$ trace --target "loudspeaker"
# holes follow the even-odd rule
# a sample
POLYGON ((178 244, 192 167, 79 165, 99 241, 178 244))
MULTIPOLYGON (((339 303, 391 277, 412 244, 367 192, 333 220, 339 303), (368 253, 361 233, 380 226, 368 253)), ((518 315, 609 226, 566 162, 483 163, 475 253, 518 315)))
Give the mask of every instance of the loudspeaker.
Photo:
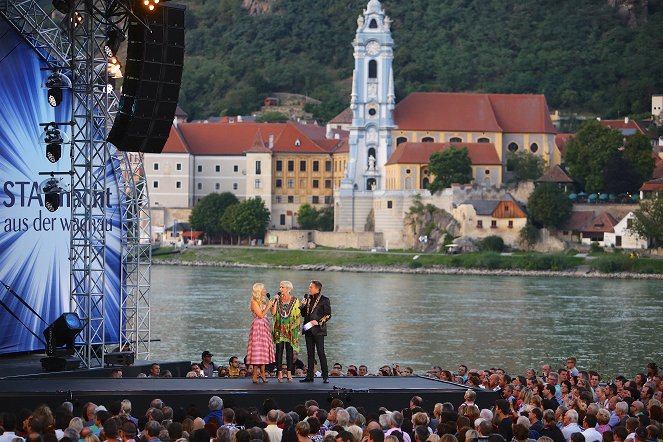
POLYGON ((53 357, 41 358, 41 364, 44 371, 51 372, 68 371, 78 369, 80 365, 81 360, 75 357, 65 356, 63 357, 53 357))
POLYGON ((181 82, 184 53, 184 6, 162 3, 152 11, 148 11, 139 5, 140 13, 139 17, 148 27, 134 18, 130 18, 128 33, 127 58, 119 109, 107 140, 112 143, 121 151, 160 153, 168 138, 176 110, 181 82))
POLYGON ((135 353, 128 351, 124 352, 117 352, 107 353, 104 357, 104 362, 106 366, 123 365, 128 366, 134 364, 135 358, 135 353))

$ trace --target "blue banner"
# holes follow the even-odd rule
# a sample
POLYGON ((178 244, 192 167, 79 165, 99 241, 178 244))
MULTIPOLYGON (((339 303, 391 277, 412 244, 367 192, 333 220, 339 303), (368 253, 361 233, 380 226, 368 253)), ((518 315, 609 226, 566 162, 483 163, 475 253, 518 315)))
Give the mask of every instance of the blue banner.
MULTIPOLYGON (((63 195, 63 204, 56 212, 49 212, 44 206, 44 196, 38 192, 40 182, 48 178, 39 172, 69 172, 71 165, 69 144, 63 144, 61 159, 53 164, 46 157, 42 123, 55 122, 67 122, 71 120, 71 95, 65 89, 62 103, 54 108, 49 105, 44 84, 50 72, 35 50, 4 19, 0 18, 0 146, 0 283, 0 300, 7 308, 0 306, 0 354, 40 350, 44 347, 30 331, 41 337, 45 327, 65 312, 76 311, 70 300, 69 229, 71 219, 69 195, 63 195), (16 296, 1 284, 9 286, 16 296)), ((118 183, 112 167, 107 167, 107 189, 98 189, 100 201, 106 206, 106 219, 95 224, 93 228, 105 230, 106 238, 105 301, 105 339, 107 343, 118 342, 120 333, 120 271, 121 267, 120 242, 120 217, 118 183)), ((59 126, 60 130, 70 136, 70 126, 59 126)), ((70 184, 70 176, 63 175, 63 184, 70 184)))

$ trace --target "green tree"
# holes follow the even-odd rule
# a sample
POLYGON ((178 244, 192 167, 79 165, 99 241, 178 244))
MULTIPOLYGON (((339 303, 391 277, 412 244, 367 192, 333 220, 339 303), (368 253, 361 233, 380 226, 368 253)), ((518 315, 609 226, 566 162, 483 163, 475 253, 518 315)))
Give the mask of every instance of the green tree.
POLYGON ((550 183, 545 183, 536 187, 530 196, 527 205, 530 216, 534 223, 542 226, 559 229, 563 227, 567 222, 571 214, 572 207, 572 203, 562 190, 555 185, 550 183))
POLYGON ((212 243, 219 240, 225 232, 221 224, 221 220, 227 208, 240 202, 235 195, 229 192, 222 193, 212 193, 202 198, 193 208, 189 220, 193 229, 204 231, 212 243))
POLYGON ((271 112, 266 112, 261 115, 257 117, 256 121, 259 123, 284 123, 289 120, 288 116, 280 112, 270 111, 271 112))
POLYGON ((429 188, 432 194, 449 187, 453 183, 469 183, 473 180, 471 162, 468 153, 467 147, 459 148, 453 146, 443 151, 433 153, 429 160, 429 171, 435 177, 429 188))
POLYGON ((318 210, 307 203, 300 206, 300 207, 297 213, 298 223, 301 228, 307 230, 333 231, 334 227, 334 223, 333 208, 329 207, 325 207, 318 210))
POLYGON ((262 199, 258 198, 251 198, 228 208, 221 219, 221 223, 224 229, 230 233, 237 236, 238 244, 240 243, 242 237, 248 237, 249 242, 253 237, 263 237, 269 222, 270 214, 262 199))
POLYGON ((519 152, 513 153, 509 152, 507 155, 507 169, 513 172, 515 182, 527 181, 528 180, 532 181, 537 179, 543 175, 544 171, 544 160, 538 156, 528 152, 519 152))
POLYGON ((632 222, 628 230, 642 238, 646 238, 650 241, 652 246, 656 247, 663 244, 663 195, 659 195, 654 199, 648 199, 641 201, 639 207, 634 213, 635 217, 632 222))
POLYGON ((576 135, 568 141, 566 145, 564 159, 571 175, 586 192, 599 192, 604 190, 605 184, 604 172, 606 165, 623 144, 623 136, 619 131, 603 127, 599 122, 592 120, 583 124, 576 135))
POLYGON ((651 178, 655 166, 655 162, 652 156, 652 147, 649 139, 644 134, 638 133, 626 137, 622 154, 623 156, 632 166, 638 173, 639 181, 633 190, 638 189, 643 183, 651 178))
POLYGON ((298 224, 302 229, 307 230, 313 230, 317 228, 318 215, 318 211, 314 207, 307 203, 301 205, 297 213, 298 224))
POLYGON ((605 165, 604 174, 604 180, 605 184, 603 190, 607 193, 617 194, 636 191, 642 184, 642 180, 638 171, 631 162, 625 159, 623 153, 618 151, 613 156, 605 165))

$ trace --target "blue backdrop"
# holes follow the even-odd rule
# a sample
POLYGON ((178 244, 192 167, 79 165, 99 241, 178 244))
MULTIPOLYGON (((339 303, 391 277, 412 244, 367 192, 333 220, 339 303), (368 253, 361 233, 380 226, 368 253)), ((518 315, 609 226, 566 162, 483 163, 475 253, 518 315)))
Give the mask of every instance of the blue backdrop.
MULTIPOLYGON (((71 117, 71 103, 69 94, 65 92, 62 104, 54 109, 46 101, 46 90, 43 86, 49 71, 40 71, 46 65, 39 56, 4 19, 0 17, 0 281, 8 285, 47 322, 51 322, 64 312, 73 311, 70 299, 69 237, 70 208, 66 204, 55 212, 48 212, 43 206, 43 196, 36 192, 39 183, 45 179, 39 172, 66 171, 70 169, 69 145, 63 146, 62 157, 57 163, 51 163, 46 159, 40 123, 69 121, 71 117)), ((120 326, 120 212, 118 204, 118 185, 112 167, 108 167, 106 195, 110 195, 104 226, 107 235, 105 305, 106 343, 119 342, 120 326)), ((17 320, 0 306, 0 354, 30 351, 43 349, 43 345, 17 320)), ((32 331, 41 336, 46 325, 0 284, 0 298, 32 331)), ((69 133, 67 126, 60 126, 62 131, 69 133)), ((70 183, 67 175, 64 182, 70 183)))

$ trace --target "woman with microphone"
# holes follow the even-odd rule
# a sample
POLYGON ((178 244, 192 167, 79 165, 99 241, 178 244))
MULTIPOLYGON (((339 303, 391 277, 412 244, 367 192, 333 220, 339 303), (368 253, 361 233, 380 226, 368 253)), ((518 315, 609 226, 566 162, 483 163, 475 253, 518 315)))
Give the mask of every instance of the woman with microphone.
POLYGON ((299 352, 298 340, 300 335, 301 327, 301 321, 300 302, 295 296, 291 294, 293 287, 291 281, 282 281, 279 286, 279 291, 276 297, 276 301, 271 308, 271 312, 274 319, 273 330, 272 335, 273 341, 276 345, 276 364, 278 371, 277 379, 279 383, 282 382, 283 374, 281 369, 280 371, 284 349, 286 353, 287 375, 288 382, 292 382, 293 364, 293 351, 299 352))

